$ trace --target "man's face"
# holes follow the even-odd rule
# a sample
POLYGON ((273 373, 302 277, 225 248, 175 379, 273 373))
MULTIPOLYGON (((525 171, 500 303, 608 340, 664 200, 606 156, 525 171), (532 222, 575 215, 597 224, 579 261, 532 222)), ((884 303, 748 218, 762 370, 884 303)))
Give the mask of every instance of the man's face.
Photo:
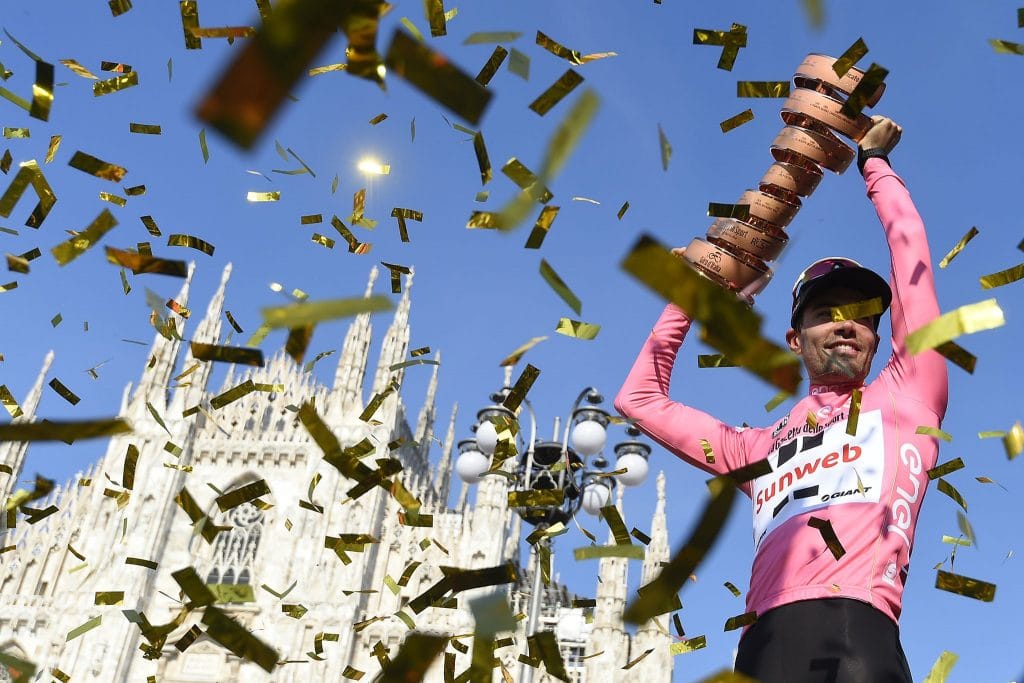
POLYGON ((872 360, 877 350, 879 338, 874 329, 872 317, 832 322, 831 308, 865 300, 868 296, 860 291, 845 287, 836 287, 820 292, 803 307, 800 330, 789 329, 786 336, 790 349, 803 359, 811 382, 819 384, 839 384, 862 383, 869 373, 872 360))

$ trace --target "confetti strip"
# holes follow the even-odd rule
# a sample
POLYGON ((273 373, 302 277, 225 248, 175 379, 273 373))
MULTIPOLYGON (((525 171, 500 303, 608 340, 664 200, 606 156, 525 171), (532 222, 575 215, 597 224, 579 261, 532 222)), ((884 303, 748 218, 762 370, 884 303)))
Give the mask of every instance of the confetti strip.
POLYGON ((672 656, 689 653, 706 647, 706 636, 702 635, 679 642, 670 643, 670 653, 672 656))
POLYGON ((584 340, 591 340, 596 339, 601 329, 600 325, 574 320, 567 318, 561 317, 554 331, 568 337, 584 340))
POLYGON ((906 347, 913 355, 939 345, 962 335, 996 328, 1005 324, 1005 319, 1002 311, 995 299, 989 299, 973 304, 965 305, 942 315, 909 334, 905 341, 906 347))
POLYGON ((959 657, 954 653, 947 651, 943 651, 934 663, 932 668, 925 678, 923 683, 945 683, 949 674, 959 657))
POLYGON ((846 552, 838 538, 833 528, 831 520, 825 520, 813 516, 808 519, 807 525, 813 528, 818 529, 828 548, 838 562, 846 552))
POLYGON ((540 273, 543 278, 561 299, 579 316, 582 310, 582 304, 579 299, 548 263, 545 259, 542 259, 540 265, 540 273))
POLYGON ((757 616, 756 612, 746 612, 746 613, 728 618, 724 627, 724 631, 730 631, 753 624, 757 621, 757 616))
POLYGON ((939 264, 940 269, 944 269, 965 247, 979 232, 977 228, 972 226, 970 229, 946 255, 941 260, 939 264))
POLYGON ((833 64, 833 70, 839 78, 845 76, 850 69, 861 59, 868 53, 869 49, 862 37, 856 40, 833 64))
POLYGON ((102 615, 97 615, 84 623, 68 632, 66 636, 66 643, 99 626, 102 620, 102 615))
POLYGON ((498 44, 494 49, 490 57, 475 78, 478 83, 483 86, 487 86, 502 64, 508 55, 508 50, 498 44))
POLYGON ((790 96, 790 82, 788 81, 737 81, 737 97, 744 98, 785 98, 790 96))
POLYGON ((867 318, 883 314, 885 307, 880 296, 870 299, 830 308, 832 322, 836 322, 850 320, 857 320, 863 318, 867 318))
POLYGON ((568 69, 565 73, 542 93, 529 105, 530 109, 542 117, 584 81, 584 78, 572 69, 568 69))
POLYGON ((888 74, 888 70, 873 62, 843 104, 841 110, 843 114, 852 118, 858 116, 880 87, 884 84, 884 80, 888 74))
POLYGON ((986 290, 1006 285, 1019 280, 1024 279, 1024 264, 1019 264, 1010 268, 994 273, 983 276, 979 280, 982 288, 986 290))
POLYGON ((711 202, 708 204, 707 215, 713 217, 735 218, 741 220, 748 220, 750 213, 750 206, 747 204, 728 204, 711 202))
POLYGON ((723 133, 726 133, 754 119, 754 114, 750 108, 741 112, 721 122, 720 127, 723 133))
POLYGON ((139 74, 135 70, 107 80, 98 81, 93 84, 93 93, 94 97, 98 97, 117 92, 133 87, 139 84, 139 74))
POLYGON ((939 589, 985 602, 993 602, 995 595, 996 585, 968 577, 944 571, 938 569, 935 587, 939 589))
POLYGON ((929 480, 934 480, 940 477, 945 476, 965 467, 964 461, 960 458, 956 458, 940 465, 926 471, 929 480))
POLYGON ((410 83, 424 94, 472 124, 477 125, 493 94, 442 55, 396 29, 384 61, 387 68, 410 83))
POLYGON ((737 490, 732 481, 719 477, 709 481, 712 497, 686 542, 663 568, 656 578, 645 586, 645 590, 626 607, 623 618, 628 624, 640 624, 657 615, 671 610, 674 598, 715 542, 728 517, 737 490))

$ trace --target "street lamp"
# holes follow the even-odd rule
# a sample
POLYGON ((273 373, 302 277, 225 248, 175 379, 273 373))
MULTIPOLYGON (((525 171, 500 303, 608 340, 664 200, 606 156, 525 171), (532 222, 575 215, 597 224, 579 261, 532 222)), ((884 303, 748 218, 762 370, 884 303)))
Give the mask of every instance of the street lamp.
MULTIPOLYGON (((608 461, 602 454, 607 442, 607 428, 611 420, 609 414, 599 406, 605 399, 594 387, 587 387, 576 397, 562 430, 559 418, 555 417, 553 437, 550 441, 537 438, 537 419, 530 402, 524 398, 522 404, 530 418, 530 435, 524 440, 521 432, 517 434, 519 456, 511 470, 510 490, 528 501, 515 510, 525 522, 542 530, 560 522, 566 524, 581 508, 590 515, 598 515, 602 507, 610 504, 615 486, 620 483, 626 487, 638 486, 645 480, 648 470, 647 460, 651 447, 637 440, 640 431, 631 426, 626 431, 631 439, 613 446, 616 457, 615 473, 607 472, 608 461), (542 503, 521 494, 546 491, 562 491, 561 503, 542 503)), ((458 444, 460 453, 455 463, 455 470, 462 481, 471 484, 479 482, 492 468, 496 470, 503 463, 492 460, 501 438, 494 423, 505 424, 516 419, 515 413, 503 405, 511 390, 506 374, 506 386, 490 396, 492 404, 478 411, 475 438, 463 440, 458 444)), ((541 576, 541 546, 551 543, 549 537, 543 536, 533 547, 535 569, 527 636, 531 636, 536 632, 540 610, 541 576)), ((526 666, 521 680, 532 683, 533 667, 526 666)))

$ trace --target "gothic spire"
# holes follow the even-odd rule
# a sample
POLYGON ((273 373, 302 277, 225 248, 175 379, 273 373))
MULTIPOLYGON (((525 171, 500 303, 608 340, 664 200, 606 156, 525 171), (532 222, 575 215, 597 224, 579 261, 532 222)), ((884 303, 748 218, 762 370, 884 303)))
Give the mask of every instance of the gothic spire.
MULTIPOLYGON (((620 557, 603 557, 599 562, 598 574, 600 579, 596 592, 596 604, 593 625, 587 649, 594 652, 605 650, 606 654, 587 662, 587 673, 586 680, 601 683, 610 683, 613 679, 609 672, 625 663, 625 654, 627 650, 628 637, 623 627, 622 617, 627 597, 628 560, 620 557)), ((616 506, 621 510, 623 487, 619 486, 616 506)), ((614 537, 609 529, 608 544, 614 543, 614 537)))
POLYGON ((443 452, 436 471, 434 481, 434 489, 437 493, 440 509, 447 509, 453 465, 452 454, 455 443, 456 420, 458 411, 457 401, 453 406, 443 446, 443 452))
MULTIPOLYGON (((205 315, 190 338, 199 342, 216 344, 220 338, 226 290, 232 271, 232 265, 229 261, 223 269, 219 286, 208 304, 205 315)), ((171 409, 176 411, 195 405, 205 393, 213 363, 203 363, 182 382, 190 385, 176 391, 171 409)), ((190 348, 186 352, 183 371, 191 367, 195 361, 190 348)))
POLYGON ((423 463, 429 463, 429 455, 436 416, 436 397, 438 385, 438 373, 441 354, 439 349, 435 355, 438 365, 434 365, 428 386, 425 399, 418 417, 414 438, 420 445, 419 452, 423 463))
POLYGON ((384 338, 374 379, 372 391, 376 393, 383 390, 393 376, 400 383, 404 375, 404 368, 393 372, 389 369, 391 365, 402 362, 408 349, 409 337, 409 327, 408 322, 410 306, 410 294, 413 282, 414 270, 410 268, 413 272, 406 276, 402 295, 398 304, 394 318, 387 331, 384 338))
MULTIPOLYGON (((150 350, 148 361, 133 395, 132 402, 136 410, 146 402, 151 402, 157 409, 164 410, 168 401, 168 389, 174 370, 179 352, 180 340, 171 333, 170 340, 157 332, 150 350)), ((182 306, 187 307, 190 287, 195 268, 195 262, 190 262, 185 280, 179 293, 174 300, 182 306)), ((184 325, 182 322, 176 329, 183 338, 184 325)))
MULTIPOLYGON (((29 443, 25 441, 7 441, 0 444, 0 464, 10 467, 10 475, 0 471, 0 492, 3 496, 0 500, 6 500, 15 488, 22 470, 29 443)), ((21 406, 22 413, 11 420, 16 423, 33 422, 41 397, 45 378, 54 358, 54 353, 51 349, 44 358, 42 367, 38 376, 21 406)))
MULTIPOLYGON (((363 385, 367 362, 369 346, 372 340, 372 328, 370 320, 370 313, 362 313, 357 315, 349 327, 343 343, 336 371, 332 392, 332 405, 342 414, 361 409, 363 400, 363 385)), ((370 271, 368 282, 364 294, 364 298, 370 298, 379 270, 375 264, 370 271)))
MULTIPOLYGON (((661 570, 661 563, 668 560, 669 554, 665 508, 665 476, 663 470, 657 477, 657 499, 656 510, 652 518, 651 539, 646 551, 643 567, 642 585, 646 585, 655 579, 661 570)), ((655 617, 640 626, 637 630, 634 642, 636 652, 642 652, 649 649, 654 650, 651 654, 658 671, 671 667, 671 656, 669 650, 671 638, 668 634, 668 614, 655 617)))

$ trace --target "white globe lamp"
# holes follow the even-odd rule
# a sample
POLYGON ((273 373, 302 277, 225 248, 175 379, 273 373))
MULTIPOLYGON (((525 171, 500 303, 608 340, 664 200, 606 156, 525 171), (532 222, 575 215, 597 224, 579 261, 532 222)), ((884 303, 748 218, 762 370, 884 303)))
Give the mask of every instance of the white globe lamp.
POLYGON ((607 441, 607 434, 604 426, 595 420, 584 420, 577 423, 571 432, 571 440, 573 447, 577 452, 586 457, 594 456, 602 451, 607 441))
POLYGON ((626 469, 624 473, 616 475, 616 479, 625 486, 629 487, 638 486, 644 482, 649 470, 648 460, 643 455, 633 452, 628 452, 617 458, 615 469, 617 470, 626 469))
POLYGON ((475 434, 478 449, 483 454, 489 457, 493 454, 497 446, 498 436, 495 426, 489 420, 484 420, 479 425, 475 434))
POLYGON ((455 461, 455 469, 457 474, 462 481, 471 484, 480 482, 483 474, 490 468, 490 458, 479 451, 480 450, 471 449, 462 452, 455 461))
POLYGON ((582 507, 588 514, 596 516, 600 513, 600 509, 608 504, 611 498, 611 491, 609 487, 602 483, 593 482, 585 486, 582 499, 582 507))

